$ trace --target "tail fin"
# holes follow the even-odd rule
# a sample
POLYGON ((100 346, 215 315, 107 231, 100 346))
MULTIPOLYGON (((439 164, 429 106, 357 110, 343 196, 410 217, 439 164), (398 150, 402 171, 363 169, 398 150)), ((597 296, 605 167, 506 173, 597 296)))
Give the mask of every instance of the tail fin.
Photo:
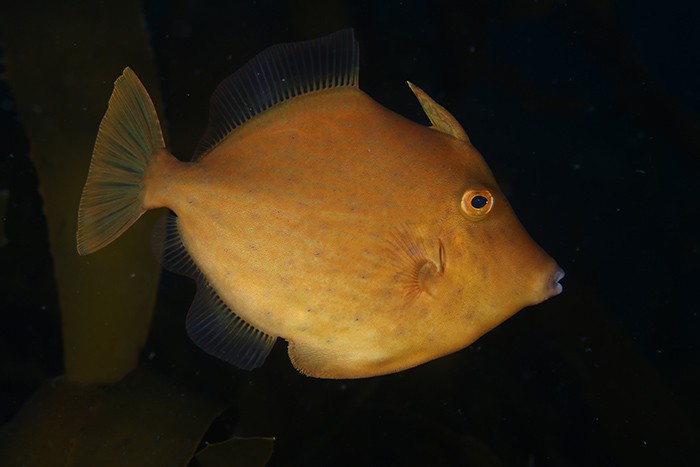
POLYGON ((121 76, 116 80, 106 113, 100 125, 87 180, 81 197, 78 214, 77 247, 79 254, 84 255, 97 251, 113 241, 132 225, 145 211, 141 205, 140 198, 141 184, 150 160, 157 150, 165 147, 158 118, 151 99, 139 79, 130 68, 126 68, 121 76))

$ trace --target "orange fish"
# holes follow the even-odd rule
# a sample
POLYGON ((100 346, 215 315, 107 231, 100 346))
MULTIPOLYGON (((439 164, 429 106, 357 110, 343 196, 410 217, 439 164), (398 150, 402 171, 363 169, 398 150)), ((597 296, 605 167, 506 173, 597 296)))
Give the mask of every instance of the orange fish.
POLYGON ((191 339, 207 352, 243 369, 260 367, 278 337, 285 338, 292 363, 302 374, 327 378, 360 378, 400 371, 462 349, 525 306, 536 304, 561 292, 562 269, 526 234, 483 159, 454 117, 414 85, 408 83, 433 125, 429 127, 414 123, 382 107, 358 88, 358 47, 350 29, 320 39, 270 47, 220 84, 212 97, 209 126, 190 162, 181 162, 166 150, 155 109, 143 85, 128 67, 118 79, 99 130, 79 210, 77 242, 79 254, 89 254, 111 243, 147 210, 166 206, 171 212, 163 239, 163 266, 196 279, 198 289, 185 323, 191 339))

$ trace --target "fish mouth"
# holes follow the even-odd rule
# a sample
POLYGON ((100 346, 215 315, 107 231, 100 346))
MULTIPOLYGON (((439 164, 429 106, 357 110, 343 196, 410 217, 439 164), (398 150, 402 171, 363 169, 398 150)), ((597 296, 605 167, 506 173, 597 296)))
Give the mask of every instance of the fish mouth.
POLYGON ((559 294, 563 291, 563 286, 559 283, 565 276, 565 272, 561 267, 557 266, 555 271, 550 277, 547 288, 547 294, 548 298, 555 296, 559 294))

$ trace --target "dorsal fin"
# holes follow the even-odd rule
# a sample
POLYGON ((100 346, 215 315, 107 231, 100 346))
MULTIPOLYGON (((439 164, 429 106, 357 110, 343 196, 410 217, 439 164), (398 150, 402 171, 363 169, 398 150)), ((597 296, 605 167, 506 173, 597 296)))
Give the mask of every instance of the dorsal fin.
POLYGON ((427 95, 422 89, 410 82, 407 82, 410 88, 419 101, 424 111, 432 124, 431 128, 433 128, 456 138, 462 141, 469 142, 469 138, 464 130, 454 117, 444 108, 427 95))
POLYGON ((357 87, 359 70, 359 48, 351 29, 346 29, 315 40, 275 45, 268 48, 254 57, 250 62, 224 80, 217 88, 212 96, 210 107, 209 125, 195 151, 194 160, 198 160, 224 139, 237 127, 268 109, 289 99, 308 93, 336 87, 357 87))

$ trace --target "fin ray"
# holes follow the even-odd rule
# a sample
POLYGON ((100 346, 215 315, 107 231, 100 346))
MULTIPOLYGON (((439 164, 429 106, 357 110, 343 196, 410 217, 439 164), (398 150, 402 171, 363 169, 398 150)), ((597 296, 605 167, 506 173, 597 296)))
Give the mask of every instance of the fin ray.
POLYGON ((359 48, 350 28, 315 40, 275 45, 258 54, 247 64, 224 80, 217 88, 212 96, 210 107, 209 125, 195 151, 194 158, 196 160, 204 156, 239 126, 278 104, 301 95, 337 87, 357 87, 359 71, 359 48))
POLYGON ((171 211, 159 222, 154 232, 154 253, 160 260, 164 268, 174 273, 186 276, 198 281, 202 279, 202 275, 198 268, 190 256, 181 240, 178 224, 177 215, 171 211))
POLYGON ((277 339, 259 330, 241 318, 222 300, 192 259, 183 244, 179 229, 178 217, 171 211, 161 223, 154 239, 154 249, 162 261, 163 267, 173 272, 191 277, 197 281, 197 292, 186 318, 186 329, 192 341, 204 351, 239 368, 249 370, 261 366, 277 339))
POLYGON ((396 270, 396 276, 403 289, 406 300, 412 301, 421 296, 424 292, 433 297, 435 282, 444 274, 445 264, 445 249, 442 241, 438 238, 431 242, 423 229, 419 226, 407 224, 401 224, 393 230, 388 243, 388 255, 396 270), (437 247, 437 256, 431 253, 437 247))
POLYGON ((241 369, 250 370, 261 366, 274 345, 276 338, 259 330, 245 321, 237 315, 226 305, 213 288, 206 281, 198 281, 196 296, 187 315, 186 326, 189 336, 202 350, 227 362, 241 369))
POLYGON ((107 110, 100 124, 86 183, 82 193, 78 212, 77 247, 79 254, 83 255, 95 252, 110 243, 124 232, 145 212, 139 199, 142 181, 150 160, 154 153, 165 146, 156 111, 147 92, 138 78, 130 68, 126 68, 121 76, 116 80, 107 110))

